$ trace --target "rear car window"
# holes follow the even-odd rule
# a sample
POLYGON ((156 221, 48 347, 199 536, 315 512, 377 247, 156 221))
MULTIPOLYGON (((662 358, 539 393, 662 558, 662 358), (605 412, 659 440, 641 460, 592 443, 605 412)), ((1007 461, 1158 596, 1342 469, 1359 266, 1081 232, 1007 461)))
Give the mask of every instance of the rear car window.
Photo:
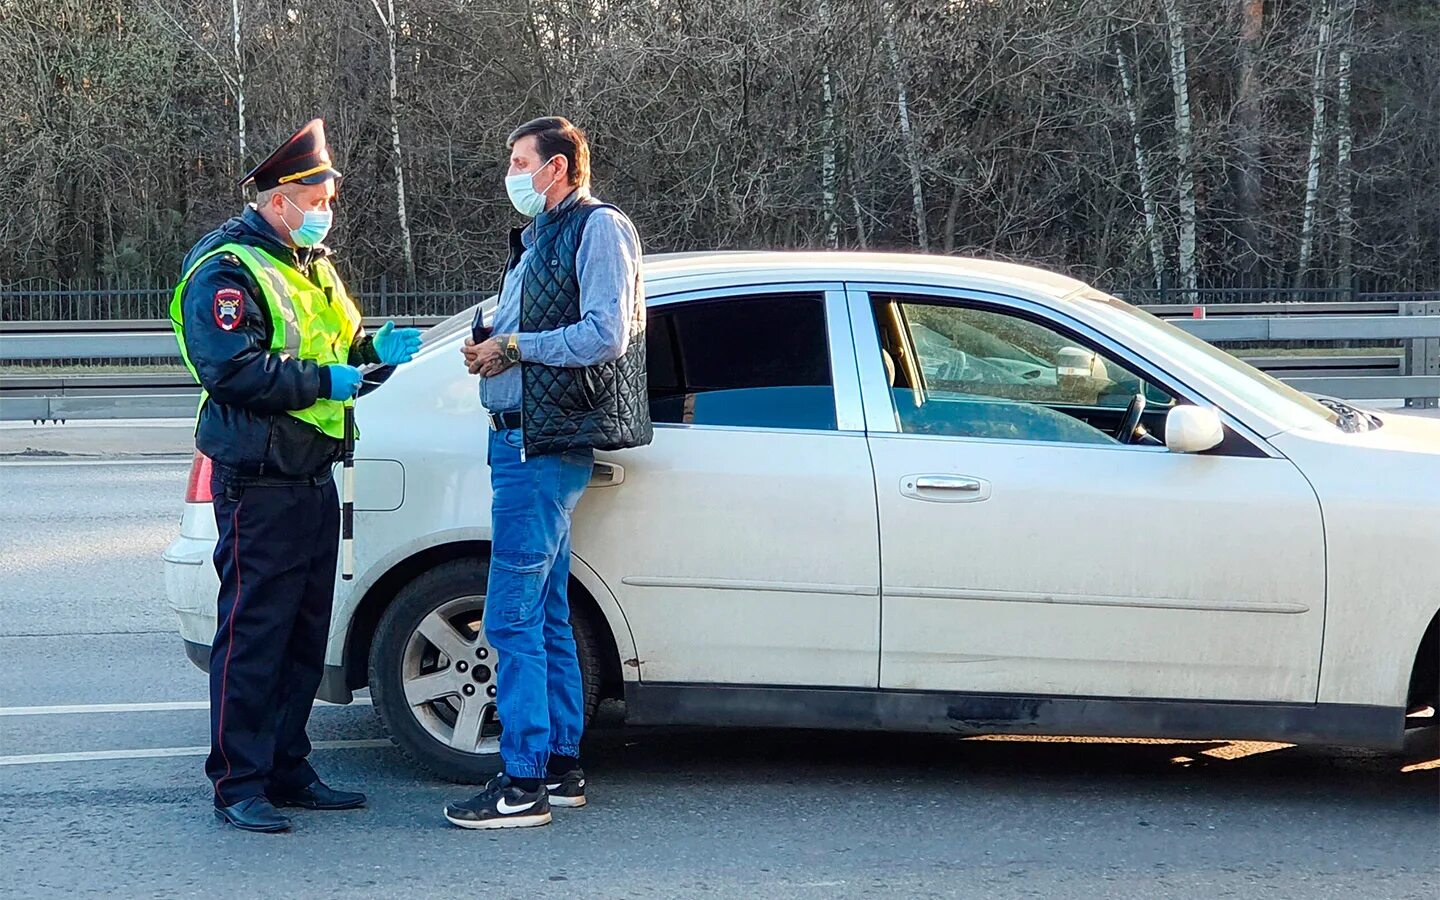
POLYGON ((695 425, 835 430, 837 423, 823 299, 819 295, 789 294, 685 302, 651 309, 646 333, 651 416, 656 423, 695 425))

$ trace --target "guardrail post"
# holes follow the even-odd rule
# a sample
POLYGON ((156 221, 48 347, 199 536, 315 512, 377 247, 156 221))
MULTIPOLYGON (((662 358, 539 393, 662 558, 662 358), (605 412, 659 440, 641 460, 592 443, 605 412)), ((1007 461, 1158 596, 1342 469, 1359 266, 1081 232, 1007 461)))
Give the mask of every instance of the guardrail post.
POLYGON ((380 316, 383 318, 389 318, 388 305, 388 295, 387 278, 386 274, 382 272, 380 276, 380 286, 379 290, 380 298, 380 316))
MULTIPOLYGON (((1411 365, 1409 374, 1420 375, 1440 375, 1440 338, 1423 338, 1410 341, 1408 349, 1411 365)), ((1424 303, 1416 302, 1409 304, 1409 315, 1440 315, 1440 303, 1424 303)), ((1431 396, 1420 398, 1407 398, 1406 405, 1413 408, 1437 408, 1440 404, 1440 398, 1431 396)))

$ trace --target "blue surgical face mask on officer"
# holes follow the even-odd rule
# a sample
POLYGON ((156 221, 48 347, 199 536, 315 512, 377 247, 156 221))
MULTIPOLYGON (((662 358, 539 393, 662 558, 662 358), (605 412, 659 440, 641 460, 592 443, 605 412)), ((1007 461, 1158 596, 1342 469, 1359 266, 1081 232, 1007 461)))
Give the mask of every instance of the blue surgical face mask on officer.
MULTIPOLYGON (((523 215, 532 218, 538 216, 545 208, 546 198, 544 192, 536 190, 533 183, 534 174, 520 173, 506 177, 505 182, 508 195, 515 209, 523 215)), ((550 184, 543 190, 548 191, 555 183, 556 178, 552 178, 550 184)), ((544 165, 556 158, 552 156, 544 165)))
POLYGON ((282 194, 282 199, 302 214, 302 223, 299 228, 289 229, 290 238, 296 247, 310 247, 320 243, 327 235, 333 223, 333 212, 329 210, 302 210, 287 197, 282 194))

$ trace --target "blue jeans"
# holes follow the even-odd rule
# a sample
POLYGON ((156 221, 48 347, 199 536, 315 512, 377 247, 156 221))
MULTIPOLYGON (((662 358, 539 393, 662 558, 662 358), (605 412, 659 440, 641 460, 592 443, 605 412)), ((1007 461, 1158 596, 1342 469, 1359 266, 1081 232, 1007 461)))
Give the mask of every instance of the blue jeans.
POLYGON ((567 587, 570 571, 570 519, 592 475, 593 452, 585 449, 522 459, 520 430, 492 432, 488 447, 492 486, 492 550, 484 618, 485 635, 497 653, 497 708, 503 729, 499 746, 506 774, 518 778, 544 778, 550 754, 578 757, 584 722, 583 686, 569 614, 567 587))

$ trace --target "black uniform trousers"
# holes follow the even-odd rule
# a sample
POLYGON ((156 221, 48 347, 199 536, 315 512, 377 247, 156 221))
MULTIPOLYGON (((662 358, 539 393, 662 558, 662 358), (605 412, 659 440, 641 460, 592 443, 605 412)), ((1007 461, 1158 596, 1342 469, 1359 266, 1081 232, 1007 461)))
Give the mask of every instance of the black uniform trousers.
POLYGON ((333 600, 340 518, 337 491, 328 471, 314 479, 287 482, 238 478, 218 466, 212 484, 219 537, 213 560, 220 578, 217 625, 210 661, 211 751, 205 763, 218 806, 228 806, 275 788, 282 790, 306 787, 318 777, 306 760, 312 748, 305 729, 322 675, 333 600))

